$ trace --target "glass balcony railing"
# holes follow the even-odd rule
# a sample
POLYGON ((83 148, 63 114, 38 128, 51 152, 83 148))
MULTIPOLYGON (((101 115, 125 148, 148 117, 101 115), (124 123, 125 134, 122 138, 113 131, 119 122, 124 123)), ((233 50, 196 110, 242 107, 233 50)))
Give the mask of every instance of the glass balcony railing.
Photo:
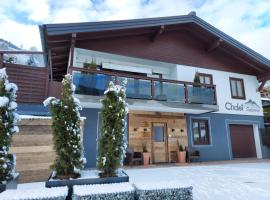
POLYGON ((185 101, 185 89, 184 84, 170 83, 166 82, 154 81, 154 94, 153 99, 156 100, 161 101, 180 102, 184 103, 185 101))
POLYGON ((189 98, 189 103, 200 104, 213 104, 213 103, 215 100, 215 96, 212 88, 200 86, 189 86, 187 87, 189 98))
POLYGON ((204 104, 215 105, 216 103, 215 86, 213 85, 200 84, 194 86, 193 83, 187 82, 169 80, 154 78, 146 77, 142 77, 120 74, 104 71, 99 70, 95 70, 90 72, 78 72, 84 70, 80 68, 73 68, 73 82, 76 87, 75 93, 77 94, 99 96, 103 96, 104 92, 108 86, 109 82, 112 81, 119 83, 123 82, 126 78, 127 82, 126 89, 126 94, 127 98, 151 100, 171 102, 185 103, 196 104, 204 104))

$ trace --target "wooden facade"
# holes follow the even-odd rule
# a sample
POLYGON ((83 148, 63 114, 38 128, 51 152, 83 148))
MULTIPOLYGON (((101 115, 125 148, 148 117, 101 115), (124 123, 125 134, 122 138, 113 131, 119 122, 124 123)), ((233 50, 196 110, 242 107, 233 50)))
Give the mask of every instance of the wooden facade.
POLYGON ((136 152, 143 152, 143 145, 146 145, 147 150, 151 153, 151 163, 168 162, 177 162, 176 153, 180 144, 184 147, 188 146, 187 129, 186 118, 183 114, 175 113, 166 113, 146 112, 132 111, 129 115, 129 127, 128 138, 129 148, 133 149, 136 152), (154 140, 153 129, 154 126, 164 126, 164 144, 161 142, 157 142, 154 140))
POLYGON ((22 103, 41 103, 48 97, 49 91, 49 71, 48 67, 44 66, 32 66, 24 64, 13 62, 7 62, 3 59, 5 54, 12 55, 16 58, 17 55, 29 55, 27 56, 36 55, 44 55, 44 52, 32 51, 0 51, 0 68, 6 68, 9 79, 10 82, 15 83, 18 87, 17 98, 17 102, 22 103))

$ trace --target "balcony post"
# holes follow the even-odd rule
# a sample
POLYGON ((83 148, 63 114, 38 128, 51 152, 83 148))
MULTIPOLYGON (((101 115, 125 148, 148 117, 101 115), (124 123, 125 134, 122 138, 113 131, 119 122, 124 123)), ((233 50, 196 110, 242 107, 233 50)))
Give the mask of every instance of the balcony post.
POLYGON ((213 101, 214 105, 217 105, 217 98, 216 89, 216 85, 214 85, 213 88, 214 92, 213 90, 214 94, 214 103, 213 101))
POLYGON ((4 54, 2 53, 0 53, 0 68, 3 68, 4 58, 4 54))
POLYGON ((154 97, 154 80, 151 80, 151 99, 155 98, 154 97))
POLYGON ((189 103, 188 97, 189 99, 188 95, 189 97, 188 92, 188 88, 186 83, 185 82, 184 87, 185 99, 185 103, 189 103))

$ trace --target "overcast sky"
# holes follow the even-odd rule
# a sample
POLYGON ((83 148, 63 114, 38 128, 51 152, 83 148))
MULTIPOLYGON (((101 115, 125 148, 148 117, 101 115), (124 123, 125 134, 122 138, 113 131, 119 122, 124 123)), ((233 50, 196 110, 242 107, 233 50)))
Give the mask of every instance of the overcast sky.
POLYGON ((191 11, 196 11, 197 15, 221 30, 270 59, 270 0, 1 0, 0 11, 0 37, 12 42, 17 45, 28 49, 33 46, 41 49, 40 39, 38 25, 45 23, 55 23, 93 21, 129 19, 149 17, 180 15, 188 14, 191 11))

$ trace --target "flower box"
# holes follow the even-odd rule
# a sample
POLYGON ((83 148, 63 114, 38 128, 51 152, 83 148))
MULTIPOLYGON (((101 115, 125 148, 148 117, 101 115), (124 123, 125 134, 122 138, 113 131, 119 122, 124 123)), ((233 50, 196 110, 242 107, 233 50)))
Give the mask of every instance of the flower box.
POLYGON ((12 180, 9 181, 5 184, 0 184, 0 193, 6 190, 13 189, 17 189, 17 184, 19 176, 19 173, 15 173, 12 180))
POLYGON ((46 181, 45 186, 49 188, 54 187, 68 186, 69 189, 68 198, 72 198, 71 197, 73 190, 73 186, 76 185, 88 185, 97 184, 116 183, 127 182, 129 181, 129 177, 123 170, 119 169, 116 174, 118 175, 114 177, 100 177, 99 175, 99 171, 97 170, 82 170, 81 173, 81 177, 80 177, 76 179, 61 179, 63 180, 58 179, 54 179, 51 174, 49 179, 46 181))

